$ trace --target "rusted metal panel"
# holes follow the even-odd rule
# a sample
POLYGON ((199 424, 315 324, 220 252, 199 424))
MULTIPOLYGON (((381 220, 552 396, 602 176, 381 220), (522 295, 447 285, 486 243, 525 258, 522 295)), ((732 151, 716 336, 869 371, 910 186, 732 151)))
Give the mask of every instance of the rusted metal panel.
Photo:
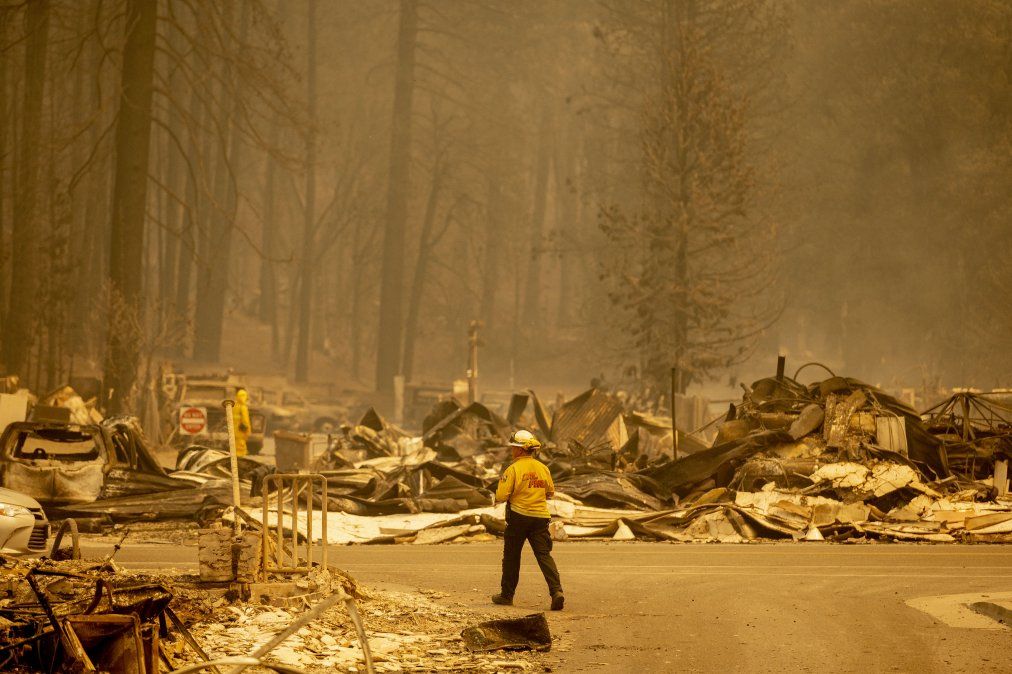
POLYGON ((597 447, 609 442, 613 449, 618 449, 629 439, 623 416, 623 407, 618 399, 595 389, 591 389, 564 404, 555 414, 552 423, 551 440, 562 448, 573 441, 586 448, 597 447))
POLYGON ((144 643, 142 639, 139 619, 134 615, 80 615, 68 616, 62 620, 67 650, 66 659, 74 667, 84 672, 105 671, 126 674, 147 674, 144 643))

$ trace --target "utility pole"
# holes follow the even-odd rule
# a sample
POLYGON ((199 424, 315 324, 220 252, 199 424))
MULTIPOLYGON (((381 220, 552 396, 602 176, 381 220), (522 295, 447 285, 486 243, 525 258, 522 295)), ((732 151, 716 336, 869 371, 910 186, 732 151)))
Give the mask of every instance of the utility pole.
POLYGON ((469 334, 468 338, 469 346, 469 360, 467 372, 468 388, 468 405, 476 402, 478 398, 477 386, 478 368, 478 347, 482 345, 479 339, 479 329, 484 326, 481 321, 476 320, 472 320, 469 325, 469 334))
POLYGON ((678 459, 679 442, 677 426, 677 407, 676 396, 681 388, 681 374, 679 366, 671 367, 671 384, 670 403, 672 430, 672 446, 673 452, 672 459, 678 459))

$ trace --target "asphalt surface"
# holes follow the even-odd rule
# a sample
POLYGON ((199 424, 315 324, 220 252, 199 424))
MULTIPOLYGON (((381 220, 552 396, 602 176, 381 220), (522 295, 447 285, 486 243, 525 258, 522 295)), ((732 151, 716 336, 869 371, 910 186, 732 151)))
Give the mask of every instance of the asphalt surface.
MULTIPOLYGON (((548 614, 553 634, 560 638, 548 661, 555 672, 658 672, 695 671, 772 672, 1012 672, 1012 629, 961 608, 972 600, 1012 597, 1012 546, 771 544, 767 545, 689 545, 573 542, 556 545, 555 554, 566 590, 566 610, 548 614)), ((488 597, 498 588, 499 543, 431 546, 365 546, 332 548, 331 560, 366 584, 434 589, 449 593, 449 600, 505 616, 520 616, 549 607, 545 584, 528 549, 514 608, 489 606, 488 597)), ((191 546, 125 546, 116 559, 128 567, 193 564, 197 553, 191 546)), ((88 554, 102 553, 108 546, 86 548, 88 554)))

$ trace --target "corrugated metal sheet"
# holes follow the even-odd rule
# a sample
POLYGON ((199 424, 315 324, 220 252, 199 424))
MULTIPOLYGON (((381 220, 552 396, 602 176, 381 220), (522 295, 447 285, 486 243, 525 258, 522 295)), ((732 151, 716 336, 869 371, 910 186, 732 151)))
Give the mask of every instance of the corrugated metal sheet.
POLYGON ((591 389, 564 404, 553 416, 551 439, 558 447, 565 447, 573 441, 587 448, 600 448, 607 444, 617 450, 629 439, 622 414, 623 408, 619 400, 596 389, 591 389))

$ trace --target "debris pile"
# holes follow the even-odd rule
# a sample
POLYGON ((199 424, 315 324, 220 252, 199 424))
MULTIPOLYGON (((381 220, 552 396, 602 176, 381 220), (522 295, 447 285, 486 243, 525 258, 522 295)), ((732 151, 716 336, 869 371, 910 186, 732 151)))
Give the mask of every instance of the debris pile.
POLYGON ((319 570, 293 580, 298 592, 314 598, 315 605, 307 612, 305 601, 284 601, 284 597, 237 598, 235 584, 201 582, 198 577, 175 570, 160 570, 157 574, 132 572, 120 568, 111 560, 18 560, 0 557, 0 670, 14 672, 63 671, 105 671, 147 673, 172 671, 203 662, 214 662, 225 671, 242 662, 284 665, 292 672, 375 671, 494 671, 535 669, 531 654, 471 650, 460 634, 462 625, 480 623, 484 616, 438 603, 439 593, 369 591, 336 570, 319 570), (336 604, 349 599, 363 622, 360 631, 350 613, 336 604), (361 644, 361 635, 368 632, 368 663, 361 644))
POLYGON ((641 471, 671 492, 677 501, 668 511, 621 518, 592 532, 570 532, 570 536, 583 535, 661 540, 738 542, 766 538, 789 538, 795 540, 860 540, 881 539, 950 542, 957 540, 1006 540, 1012 532, 1012 502, 991 500, 993 485, 950 472, 945 440, 932 434, 916 411, 878 389, 853 379, 835 376, 807 387, 784 376, 764 379, 747 388, 740 404, 731 406, 710 449, 641 471))
MULTIPOLYGON (((368 629, 371 654, 376 672, 442 671, 447 672, 469 671, 484 672, 538 670, 529 654, 504 652, 508 647, 472 652, 461 636, 461 626, 481 622, 483 618, 468 610, 448 607, 437 600, 445 597, 437 592, 412 593, 399 591, 361 590, 359 605, 364 622, 368 629)), ((300 611, 258 604, 232 605, 220 598, 192 604, 195 620, 189 628, 211 657, 237 656, 253 652, 296 618, 300 611)), ((273 652, 271 660, 310 672, 365 671, 354 628, 340 610, 326 613, 309 628, 299 630, 273 652)))
POLYGON ((686 455, 672 460, 657 438, 671 445, 670 420, 625 411, 618 399, 593 389, 560 406, 550 417, 533 393, 514 397, 507 421, 478 403, 464 406, 452 400, 439 403, 425 421, 421 446, 404 455, 405 438, 388 439, 389 427, 376 414, 367 443, 352 432, 317 461, 315 468, 327 478, 332 523, 328 536, 331 543, 369 542, 424 543, 485 540, 504 531, 503 508, 490 505, 490 492, 510 456, 505 438, 525 420, 546 443, 540 457, 551 469, 558 493, 549 506, 556 521, 556 537, 738 542, 765 539, 820 540, 1004 541, 1012 537, 1012 502, 1002 498, 1005 479, 988 477, 1008 454, 1012 425, 994 420, 984 429, 976 416, 954 430, 952 416, 938 415, 926 422, 916 411, 878 388, 838 375, 806 386, 782 374, 755 382, 721 420, 713 446, 683 440, 686 455), (367 452, 371 457, 352 463, 350 451, 367 452), (957 470, 951 457, 973 455, 977 462, 960 459, 957 470), (529 402, 534 418, 523 419, 529 402))
MULTIPOLYGON (((551 505, 556 537, 732 542, 761 539, 842 540, 1000 541, 1012 536, 1012 506, 1008 499, 1008 460, 1012 454, 1012 395, 961 392, 922 415, 881 389, 838 375, 807 385, 778 371, 778 375, 754 382, 722 418, 712 443, 678 430, 678 452, 673 452, 671 419, 629 410, 619 397, 593 388, 548 410, 532 391, 512 395, 505 418, 481 403, 463 404, 452 398, 435 402, 416 437, 386 420, 372 408, 359 420, 328 435, 284 434, 292 448, 280 473, 307 471, 324 476, 313 496, 316 523, 324 506, 331 514, 328 543, 426 543, 478 541, 501 535, 505 527, 503 508, 492 506, 492 492, 511 455, 506 439, 520 427, 531 429, 545 445, 538 456, 550 468, 557 490, 551 505)), ((27 422, 13 424, 7 433, 25 433, 25 441, 7 439, 4 444, 5 482, 22 479, 22 488, 35 496, 31 483, 60 484, 71 495, 60 504, 62 514, 125 521, 191 518, 212 521, 230 504, 228 453, 194 444, 180 451, 175 472, 161 470, 136 418, 117 417, 94 424, 27 422), (95 480, 43 480, 47 473, 82 469, 87 464, 95 480)), ((268 521, 292 496, 263 487, 274 468, 258 458, 238 459, 243 505, 251 519, 264 519, 261 507, 268 502, 268 521)), ((81 410, 71 389, 46 398, 81 410)), ((298 526, 308 536, 308 521, 298 526)))

